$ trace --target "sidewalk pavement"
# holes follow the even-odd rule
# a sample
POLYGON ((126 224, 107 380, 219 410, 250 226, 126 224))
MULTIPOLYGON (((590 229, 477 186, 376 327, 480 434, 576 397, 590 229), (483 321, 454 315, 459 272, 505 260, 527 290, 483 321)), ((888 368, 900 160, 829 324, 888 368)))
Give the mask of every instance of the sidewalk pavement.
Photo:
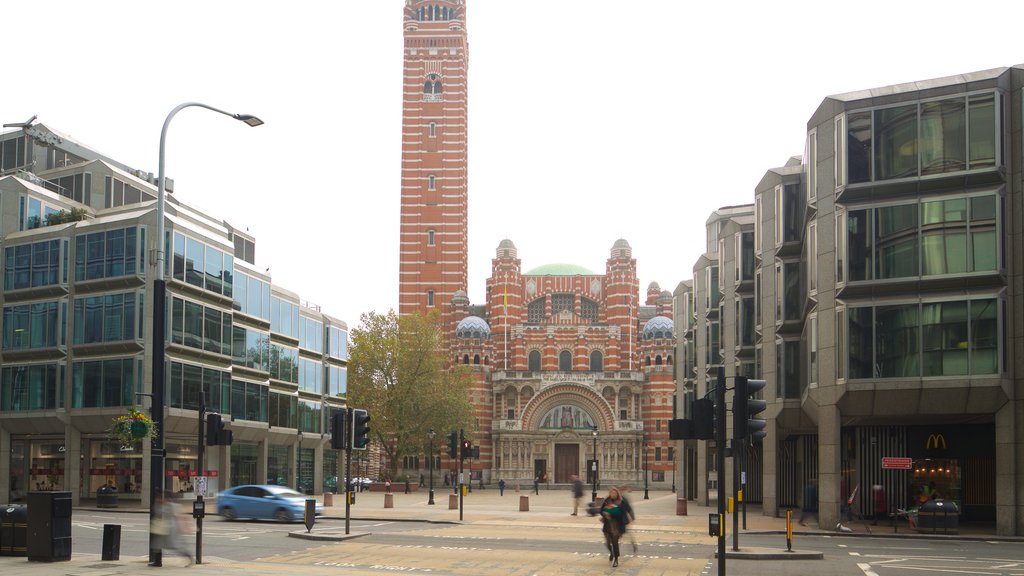
MULTIPOLYGON (((541 489, 539 494, 507 489, 502 497, 494 488, 476 489, 465 497, 463 505, 463 521, 459 522, 459 509, 449 509, 449 500, 452 494, 450 489, 435 489, 435 505, 427 505, 428 495, 426 490, 410 494, 398 493, 391 494, 394 507, 384 508, 386 495, 379 492, 357 492, 356 504, 351 507, 351 518, 355 520, 391 521, 419 521, 487 526, 560 528, 565 527, 586 527, 597 523, 598 519, 587 516, 582 505, 577 517, 571 515, 573 503, 568 489, 541 489), (529 511, 519 511, 521 497, 528 497, 529 511)), ((103 562, 97 554, 73 553, 71 561, 48 563, 28 562, 24 557, 0 557, 0 570, 4 575, 49 576, 110 576, 159 570, 153 574, 229 575, 236 573, 248 576, 276 576, 301 568, 298 573, 311 576, 322 573, 309 566, 268 565, 206 556, 203 564, 186 568, 184 558, 165 554, 164 568, 149 568, 145 557, 122 557, 119 562, 103 562)), ((677 494, 665 491, 651 491, 649 500, 643 500, 643 490, 628 493, 637 517, 630 529, 638 531, 708 534, 708 513, 715 513, 718 509, 687 502, 687 516, 676 515, 677 494)), ((1002 540, 1022 542, 1024 538, 996 538, 993 526, 962 526, 958 535, 936 536, 920 534, 902 525, 895 537, 1002 540)), ((761 515, 760 505, 748 507, 746 533, 785 534, 786 519, 761 515)), ((891 525, 870 526, 859 522, 852 524, 853 532, 842 536, 867 536, 888 536, 894 535, 891 525)), ((345 519, 344 497, 334 496, 334 505, 326 508, 322 519, 345 519)), ((823 530, 815 526, 794 526, 795 541, 799 544, 799 536, 811 534, 840 535, 834 530, 823 530)), ((120 512, 147 512, 141 508, 124 507, 113 510, 120 512)), ((97 509, 87 504, 75 510, 114 511, 108 508, 97 509)), ((727 534, 732 532, 732 515, 726 519, 727 534)), ((208 513, 215 513, 215 501, 207 505, 208 513)), ((182 512, 192 509, 189 502, 182 504, 182 512)), ((709 545, 714 544, 714 538, 707 536, 709 545)), ((322 574, 331 574, 327 568, 322 574)))

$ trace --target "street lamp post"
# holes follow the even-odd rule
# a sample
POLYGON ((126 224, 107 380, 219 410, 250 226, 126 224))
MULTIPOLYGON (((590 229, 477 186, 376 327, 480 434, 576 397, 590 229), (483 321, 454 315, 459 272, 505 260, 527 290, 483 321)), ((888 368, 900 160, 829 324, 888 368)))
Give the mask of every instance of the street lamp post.
POLYGON ((434 497, 433 474, 434 455, 433 448, 433 441, 435 437, 435 431, 431 428, 428 434, 430 441, 429 464, 429 494, 428 505, 435 505, 434 497))
POLYGON ((592 426, 593 446, 593 458, 591 474, 592 474, 592 502, 596 502, 597 494, 597 467, 596 446, 596 442, 598 434, 598 429, 596 425, 592 426))
MULTIPOLYGON (((166 295, 165 270, 166 262, 165 245, 165 156, 167 131, 172 118, 181 110, 188 107, 201 107, 233 118, 254 127, 264 124, 261 119, 251 115, 230 113, 198 102, 187 102, 175 107, 166 117, 160 134, 158 169, 156 256, 155 260, 156 270, 153 293, 152 348, 152 416, 155 432, 152 439, 150 466, 150 527, 157 522, 162 512, 157 505, 163 486, 164 472, 165 367, 165 335, 166 295)), ((158 535, 150 529, 149 542, 150 553, 149 564, 156 567, 162 566, 162 550, 158 535)))
POLYGON ((644 477, 644 499, 647 500, 649 499, 648 483, 648 464, 647 466, 648 451, 649 447, 645 440, 643 448, 644 448, 644 471, 643 469, 644 477))

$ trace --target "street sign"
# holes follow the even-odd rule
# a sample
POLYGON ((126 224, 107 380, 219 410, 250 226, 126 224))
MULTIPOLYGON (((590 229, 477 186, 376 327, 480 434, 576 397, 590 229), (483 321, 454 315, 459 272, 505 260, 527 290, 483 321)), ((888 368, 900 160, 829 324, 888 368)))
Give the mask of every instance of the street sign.
POLYGON ((207 495, 208 481, 206 476, 198 476, 192 478, 193 484, 193 490, 196 495, 206 497, 207 495))
POLYGON ((882 457, 882 469, 903 469, 908 470, 912 468, 913 461, 912 458, 906 457, 882 457))

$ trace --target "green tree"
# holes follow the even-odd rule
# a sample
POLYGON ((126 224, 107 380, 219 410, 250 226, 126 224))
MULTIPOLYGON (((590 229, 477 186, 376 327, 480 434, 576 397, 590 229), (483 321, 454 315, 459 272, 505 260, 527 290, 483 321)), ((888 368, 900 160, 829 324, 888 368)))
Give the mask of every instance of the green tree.
POLYGON ((448 430, 462 428, 471 431, 473 412, 469 399, 469 386, 472 375, 466 368, 458 365, 449 366, 446 343, 442 333, 436 310, 427 315, 416 313, 399 316, 393 310, 384 315, 373 312, 362 314, 360 326, 352 331, 348 373, 348 404, 353 407, 367 409, 371 417, 371 434, 386 455, 391 477, 395 479, 401 456, 427 453, 428 433, 432 428, 437 434, 434 443, 435 455, 448 430))

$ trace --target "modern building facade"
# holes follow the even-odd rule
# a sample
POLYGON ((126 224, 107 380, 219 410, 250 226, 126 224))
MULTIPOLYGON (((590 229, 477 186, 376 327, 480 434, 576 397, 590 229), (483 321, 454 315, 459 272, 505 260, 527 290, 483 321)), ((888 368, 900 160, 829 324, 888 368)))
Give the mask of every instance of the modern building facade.
MULTIPOLYGON (((933 492, 958 503, 962 522, 994 522, 998 534, 1019 535, 1024 531, 1024 469, 1024 368, 1020 363, 1024 329, 1021 312, 1022 155, 1021 122, 1024 67, 1016 66, 827 97, 809 119, 805 154, 765 173, 743 217, 715 213, 707 231, 719 235, 717 282, 703 280, 714 275, 715 259, 705 257, 695 266, 693 289, 677 288, 677 308, 695 305, 694 370, 681 379, 681 389, 703 394, 710 387, 706 359, 717 358, 729 377, 747 375, 766 379, 768 435, 747 468, 764 485, 749 492, 770 515, 803 505, 805 485, 817 482, 820 524, 834 526, 849 495, 857 490, 853 511, 870 516, 876 496, 890 512, 919 504, 933 492), (710 331, 714 318, 701 316, 702 304, 718 294, 721 339, 701 338, 702 320, 710 331), (752 292, 732 291, 733 273, 754 259, 752 292), (746 301, 753 295, 752 357, 749 352, 746 301), (894 468, 901 463, 886 458, 908 458, 909 468, 894 468), (730 313, 738 330, 728 328, 730 313)), ((698 457, 695 490, 706 498, 708 457, 698 457)))
MULTIPOLYGON (((158 246, 155 178, 104 156, 40 123, 0 135, 0 247, 4 254, 0 362, 0 501, 19 502, 32 490, 69 490, 76 504, 106 484, 116 486, 121 498, 148 501, 150 441, 122 445, 109 437, 112 420, 132 407, 149 408, 154 267, 158 246)), ((244 483, 286 484, 312 494, 335 488, 338 460, 329 445, 324 422, 345 403, 348 325, 273 283, 267 273, 254 267, 256 239, 225 221, 193 209, 168 194, 166 206, 167 296, 165 462, 165 490, 187 496, 199 471, 208 476, 210 493, 244 483), (198 407, 203 397, 208 411, 220 412, 234 436, 233 446, 208 448, 205 469, 197 462, 198 407)))
POLYGON ((418 310, 441 308, 450 301, 456 291, 466 289, 468 274, 468 46, 466 33, 464 0, 406 0, 403 17, 404 35, 403 106, 400 249, 399 312, 403 314, 418 310))

